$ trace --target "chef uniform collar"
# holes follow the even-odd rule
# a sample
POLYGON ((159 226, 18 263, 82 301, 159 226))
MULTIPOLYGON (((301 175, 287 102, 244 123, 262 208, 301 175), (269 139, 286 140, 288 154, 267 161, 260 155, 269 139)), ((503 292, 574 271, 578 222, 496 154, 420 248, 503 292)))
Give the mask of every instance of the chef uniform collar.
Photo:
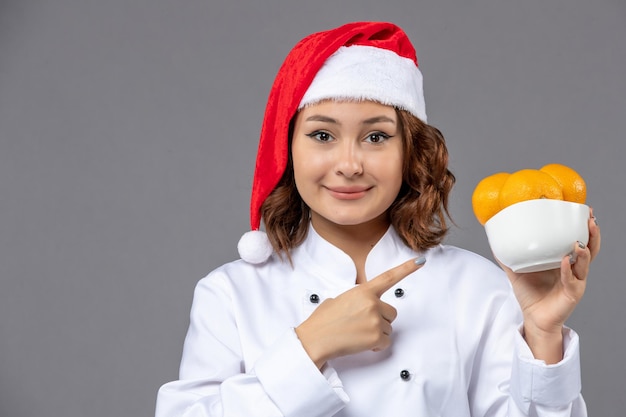
MULTIPOLYGON (((343 251, 329 242, 319 235, 310 222, 307 237, 304 241, 294 252, 294 259, 305 261, 305 265, 301 265, 322 278, 342 282, 347 285, 354 285, 356 278, 356 268, 351 258, 343 251)), ((417 255, 406 247, 393 227, 391 226, 373 247, 367 257, 365 267, 366 276, 368 280, 405 261, 417 255)))

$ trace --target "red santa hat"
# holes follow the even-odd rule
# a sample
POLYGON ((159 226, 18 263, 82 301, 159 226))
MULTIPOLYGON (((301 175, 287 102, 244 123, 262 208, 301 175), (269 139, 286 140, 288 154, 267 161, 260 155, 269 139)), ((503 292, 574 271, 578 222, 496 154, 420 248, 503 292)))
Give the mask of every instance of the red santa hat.
POLYGON ((259 231, 261 220, 261 206, 283 176, 288 160, 288 137, 289 123, 298 110, 304 107, 327 99, 346 100, 371 100, 406 110, 426 122, 426 117, 421 73, 418 66, 415 50, 404 31, 392 23, 378 22, 354 22, 331 30, 315 33, 304 38, 291 50, 280 68, 270 91, 261 132, 252 189, 250 216, 251 231, 244 234, 238 245, 239 254, 245 261, 256 264, 265 262, 272 253, 272 248, 264 232, 259 231))

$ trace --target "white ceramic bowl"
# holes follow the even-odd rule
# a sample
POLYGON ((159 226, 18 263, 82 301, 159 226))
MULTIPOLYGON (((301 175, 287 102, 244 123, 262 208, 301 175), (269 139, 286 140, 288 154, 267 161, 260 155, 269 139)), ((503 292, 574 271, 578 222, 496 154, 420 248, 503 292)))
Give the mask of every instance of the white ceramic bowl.
POLYGON ((559 268, 562 258, 573 251, 576 240, 587 244, 589 235, 588 227, 589 207, 583 204, 551 199, 538 199, 519 202, 502 210, 485 223, 485 229, 489 243, 495 257, 501 262, 516 272, 532 272, 559 268))

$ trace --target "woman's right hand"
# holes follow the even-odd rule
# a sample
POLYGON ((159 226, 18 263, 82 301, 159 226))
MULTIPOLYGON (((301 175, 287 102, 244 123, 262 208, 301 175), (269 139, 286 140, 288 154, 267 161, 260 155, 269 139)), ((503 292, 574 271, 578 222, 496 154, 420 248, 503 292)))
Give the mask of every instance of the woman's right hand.
POLYGON ((381 295, 407 276, 421 267, 425 262, 424 257, 407 261, 385 272, 366 283, 358 285, 335 298, 327 299, 299 326, 295 330, 305 350, 319 369, 329 360, 338 357, 353 354, 367 350, 380 351, 387 348, 391 343, 392 322, 398 314, 394 307, 380 300, 381 295))

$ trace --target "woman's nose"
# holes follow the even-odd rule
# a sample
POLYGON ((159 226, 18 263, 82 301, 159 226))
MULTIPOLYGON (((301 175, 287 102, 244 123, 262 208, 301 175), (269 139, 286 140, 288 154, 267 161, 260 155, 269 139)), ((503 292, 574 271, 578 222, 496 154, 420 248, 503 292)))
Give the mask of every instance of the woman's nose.
POLYGON ((337 174, 342 175, 349 178, 355 176, 363 174, 363 167, 362 154, 357 144, 351 143, 346 141, 338 147, 337 152, 336 170, 337 174))

